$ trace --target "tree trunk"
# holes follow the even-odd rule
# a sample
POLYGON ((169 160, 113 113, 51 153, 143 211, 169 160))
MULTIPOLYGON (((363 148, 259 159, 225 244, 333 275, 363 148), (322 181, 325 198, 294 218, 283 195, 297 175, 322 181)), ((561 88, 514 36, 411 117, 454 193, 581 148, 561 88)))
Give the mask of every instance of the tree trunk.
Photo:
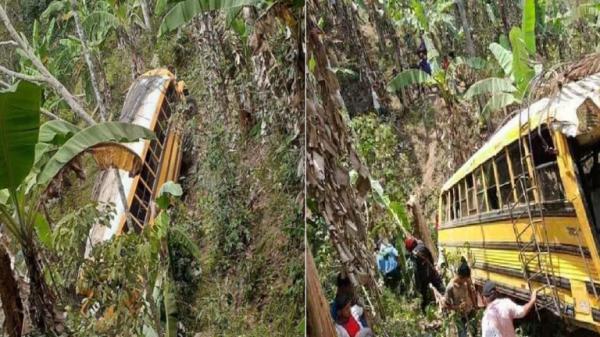
POLYGON ((337 337, 337 333, 332 320, 329 309, 329 306, 322 290, 318 272, 311 251, 307 245, 307 251, 306 255, 307 259, 306 264, 306 309, 307 319, 306 324, 307 336, 316 337, 337 337))
POLYGON ((316 201, 322 216, 328 226, 331 240, 339 255, 342 267, 347 273, 353 285, 362 285, 368 290, 376 305, 371 309, 381 314, 380 291, 375 281, 375 261, 371 252, 367 250, 369 240, 363 211, 364 199, 370 188, 370 178, 368 168, 361 160, 355 148, 351 132, 342 113, 345 107, 340 91, 339 83, 335 74, 330 68, 326 50, 319 34, 320 30, 316 23, 314 5, 310 1, 307 5, 309 14, 306 21, 307 43, 307 54, 312 55, 315 61, 313 70, 314 80, 306 80, 306 108, 307 138, 306 179, 307 191, 316 201), (362 188, 356 189, 350 182, 348 167, 352 167, 358 174, 358 184, 362 188))
POLYGON ((90 78, 93 89, 100 112, 100 119, 102 123, 106 122, 106 110, 100 90, 96 75, 96 72, 94 64, 92 61, 89 51, 87 47, 87 39, 86 34, 82 27, 79 16, 77 0, 70 0, 74 20, 77 32, 81 41, 84 57, 89 68, 90 78))
POLYGON ((455 0, 456 4, 457 4, 460 16, 461 22, 462 27, 465 34, 467 49, 469 56, 474 57, 476 56, 474 47, 471 35, 469 24, 467 19, 465 10, 463 2, 463 0, 455 0))
POLYGON ((141 0, 141 4, 143 15, 145 27, 146 30, 151 31, 152 31, 152 28, 150 18, 150 14, 147 2, 147 0, 141 0))
POLYGON ((503 25, 504 33, 506 38, 509 42, 510 44, 509 35, 510 29, 510 25, 507 19, 506 4, 505 2, 508 0, 498 0, 499 5, 500 9, 500 14, 503 25))
POLYGON ((35 55, 17 32, 9 19, 7 14, 2 5, 0 5, 0 19, 7 29, 13 40, 17 42, 26 55, 42 75, 44 81, 58 92, 73 111, 89 125, 93 125, 96 123, 93 119, 81 106, 70 92, 50 73, 39 59, 35 55))
POLYGON ((0 300, 4 314, 4 330, 8 337, 21 337, 24 317, 23 310, 23 304, 15 275, 11 267, 11 258, 7 248, 1 241, 2 237, 0 234, 0 275, 2 275, 2 279, 0 283, 0 300))
POLYGON ((55 318, 55 297, 47 284, 41 267, 37 257, 38 253, 34 242, 30 239, 22 248, 23 256, 28 269, 28 274, 30 283, 29 310, 32 324, 42 332, 47 333, 52 332, 60 335, 61 328, 55 318))
POLYGON ((437 261, 438 253, 437 249, 431 237, 430 231, 424 216, 423 215, 420 203, 418 200, 418 196, 412 195, 409 201, 406 205, 409 208, 413 215, 414 224, 413 233, 415 237, 423 242, 431 252, 435 262, 437 261))

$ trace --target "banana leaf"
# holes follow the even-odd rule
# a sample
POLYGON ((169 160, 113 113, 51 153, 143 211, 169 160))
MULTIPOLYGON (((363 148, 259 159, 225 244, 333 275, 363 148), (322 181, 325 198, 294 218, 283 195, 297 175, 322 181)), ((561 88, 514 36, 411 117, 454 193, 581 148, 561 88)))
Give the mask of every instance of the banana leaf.
POLYGON ((66 141, 72 137, 80 131, 80 129, 74 125, 68 122, 61 120, 55 120, 44 123, 40 128, 39 137, 39 143, 45 143, 57 145, 63 145, 66 141))
POLYGON ((30 82, 22 81, 0 93, 0 190, 6 188, 15 191, 32 169, 35 157, 35 149, 39 135, 40 113, 40 106, 42 95, 42 88, 30 82))
POLYGON ((469 100, 476 96, 487 93, 494 94, 504 92, 514 92, 518 90, 515 88, 510 80, 505 78, 496 78, 494 77, 481 80, 471 85, 465 94, 464 98, 469 100))
POLYGON ((388 91, 394 92, 412 84, 429 84, 433 83, 433 79, 430 75, 423 71, 419 69, 409 69, 404 71, 399 74, 389 83, 388 87, 388 91))
POLYGON ((166 33, 177 29, 194 18, 198 15, 209 11, 226 10, 243 7, 249 5, 254 5, 263 1, 261 0, 186 0, 175 5, 165 16, 159 29, 158 36, 161 36, 166 33))
POLYGON ((489 48, 492 53, 502 68, 506 76, 511 77, 513 74, 513 68, 512 64, 513 60, 513 55, 511 51, 506 49, 501 45, 497 43, 490 43, 489 48))
POLYGON ((481 113, 481 117, 483 120, 487 119, 490 114, 495 111, 502 108, 514 103, 518 103, 519 101, 513 94, 507 93, 498 93, 489 99, 481 113))
POLYGON ((525 0, 523 5, 522 24, 521 29, 523 33, 524 41, 526 48, 532 53, 536 52, 535 30, 536 20, 536 15, 535 0, 525 0))
POLYGON ((83 130, 68 140, 50 160, 43 169, 38 178, 38 184, 45 185, 68 163, 77 156, 89 149, 97 145, 108 142, 113 142, 124 143, 135 142, 141 139, 155 139, 155 133, 146 128, 136 125, 118 122, 110 122, 95 125, 83 130))

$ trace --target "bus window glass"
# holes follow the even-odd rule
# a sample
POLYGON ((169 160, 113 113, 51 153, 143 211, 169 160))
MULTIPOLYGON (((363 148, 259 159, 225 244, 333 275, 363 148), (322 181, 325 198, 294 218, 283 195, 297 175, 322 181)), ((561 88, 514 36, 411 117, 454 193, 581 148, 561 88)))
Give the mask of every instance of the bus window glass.
POLYGON ((483 171, 482 167, 480 167, 476 169, 475 173, 476 181, 477 203, 478 209, 478 213, 483 213, 487 212, 487 206, 485 196, 485 190, 483 182, 483 171))
POLYGON ((452 219, 459 219, 460 217, 460 200, 459 198, 458 187, 456 186, 452 188, 453 203, 453 207, 452 209, 453 215, 452 219))
POLYGON ((492 160, 488 160, 483 166, 483 172, 484 178, 486 185, 486 192, 490 210, 499 210, 499 199, 497 194, 495 174, 494 173, 492 160))
POLYGON ((460 210, 459 214, 461 218, 467 216, 468 216, 467 201, 467 194, 465 188, 465 181, 464 179, 460 181, 458 185, 459 189, 460 201, 460 210))
POLYGON ((514 202, 514 196, 512 192, 512 187, 511 183, 509 170, 505 152, 503 151, 495 158, 498 176, 498 182, 500 189, 500 195, 503 205, 507 205, 509 203, 514 202))
POLYGON ((469 210, 468 215, 473 215, 477 213, 477 206, 475 198, 476 198, 475 190, 474 185, 473 175, 469 174, 466 178, 467 197, 469 198, 468 201, 468 206, 469 210))
POLYGON ((547 129, 545 127, 541 133, 541 137, 536 131, 532 135, 532 149, 533 159, 535 167, 537 179, 542 201, 547 202, 565 200, 565 195, 564 188, 560 176, 558 167, 556 154, 547 150, 550 148, 554 148, 551 136, 547 129))
POLYGON ((441 204, 440 221, 443 225, 446 222, 447 218, 447 213, 448 215, 447 209, 447 205, 448 205, 447 201, 448 193, 446 192, 447 193, 443 193, 441 197, 441 204))
MULTIPOLYGON (((519 151, 519 142, 515 140, 508 148, 509 155, 512 167, 514 179, 514 183, 516 187, 517 193, 517 198, 519 198, 519 203, 525 203, 526 199, 523 194, 531 185, 528 168, 527 169, 526 163, 521 164, 521 158, 524 158, 526 154, 524 149, 519 151)), ((534 198, 532 189, 528 194, 528 201, 533 202, 534 198)))

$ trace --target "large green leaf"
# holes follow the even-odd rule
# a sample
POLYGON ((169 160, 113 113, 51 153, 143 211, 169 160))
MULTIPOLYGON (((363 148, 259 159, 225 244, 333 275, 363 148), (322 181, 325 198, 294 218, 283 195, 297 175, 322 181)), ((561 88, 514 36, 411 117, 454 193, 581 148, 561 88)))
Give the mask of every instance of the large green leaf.
POLYGON ((404 71, 399 74, 389 83, 388 87, 388 91, 393 92, 397 91, 404 87, 414 84, 429 84, 433 82, 433 78, 425 72, 419 69, 409 69, 404 71))
POLYGON ((428 20, 424 12, 423 6, 419 0, 412 0, 411 2, 413 11, 414 11, 416 17, 420 24, 422 29, 426 31, 429 31, 428 20))
POLYGON ((48 162, 38 178, 38 183, 42 185, 47 183, 69 162, 78 155, 88 149, 101 143, 111 142, 126 143, 138 141, 140 139, 155 139, 154 133, 147 128, 136 125, 118 122, 109 122, 100 124, 94 125, 78 133, 67 141, 53 157, 48 162))
POLYGON ((94 31, 98 27, 111 27, 116 29, 119 25, 119 19, 111 13, 104 11, 97 11, 92 13, 83 20, 82 24, 84 27, 85 31, 89 32, 94 31))
POLYGON ((175 226, 169 230, 170 235, 171 239, 178 243, 191 254, 200 262, 201 257, 201 253, 199 248, 188 233, 183 228, 179 226, 175 226))
POLYGON ((506 78, 488 78, 479 81, 470 86, 465 95, 465 99, 471 99, 475 96, 480 95, 485 93, 489 93, 494 94, 502 92, 514 92, 518 90, 515 88, 510 80, 506 78))
POLYGON ((8 188, 14 191, 29 173, 34 163, 35 153, 35 147, 38 141, 39 131, 41 94, 42 88, 30 82, 22 81, 0 93, 0 189, 8 188))
POLYGON ((35 228, 38 236, 40 240, 47 248, 52 249, 53 247, 53 240, 52 231, 47 220, 43 215, 38 213, 35 220, 35 228))
POLYGON ((159 29, 158 35, 160 36, 168 32, 175 30, 191 20, 198 15, 209 11, 222 10, 227 10, 245 6, 258 4, 264 0, 186 0, 175 5, 165 16, 159 29))
POLYGON ((177 337, 177 319, 178 313, 176 300, 174 292, 171 288, 169 280, 165 276, 165 281, 163 285, 163 298, 165 314, 166 319, 165 336, 168 337, 177 337))
POLYGON ((64 1, 57 1, 55 0, 50 3, 46 9, 41 15, 40 17, 43 19, 47 18, 55 12, 61 12, 64 10, 66 2, 64 1))
POLYGON ((518 103, 519 101, 513 94, 507 93, 498 93, 490 98, 490 99, 486 104, 481 114, 482 119, 487 119, 490 114, 497 110, 505 107, 509 105, 514 103, 518 103))
POLYGON ((170 205, 170 196, 181 196, 183 193, 182 189, 180 185, 172 181, 168 181, 163 184, 160 189, 156 199, 156 202, 159 207, 164 210, 170 205))
POLYGON ((53 120, 43 124, 40 128, 39 137, 39 142, 57 145, 62 145, 69 139, 81 130, 74 125, 68 122, 61 120, 53 120))
POLYGON ((514 83, 521 93, 525 93, 526 90, 531 80, 535 76, 535 72, 533 68, 529 66, 529 54, 525 44, 523 32, 517 27, 512 27, 510 34, 510 39, 513 51, 512 70, 513 68, 514 83))
POLYGON ((535 31, 536 17, 535 0, 525 0, 523 5, 522 24, 521 29, 523 33, 524 41, 526 48, 532 53, 536 53, 535 31))
POLYGON ((513 55, 511 51, 506 49, 498 43, 490 43, 489 48, 492 53, 502 68, 506 76, 510 77, 513 73, 512 63, 513 61, 513 55))
POLYGON ((234 20, 237 18, 242 8, 243 7, 233 7, 235 8, 230 8, 226 10, 226 28, 229 29, 234 20))
POLYGON ((157 0, 157 1, 155 9, 155 15, 158 16, 162 15, 166 9, 167 3, 169 1, 165 0, 157 0))

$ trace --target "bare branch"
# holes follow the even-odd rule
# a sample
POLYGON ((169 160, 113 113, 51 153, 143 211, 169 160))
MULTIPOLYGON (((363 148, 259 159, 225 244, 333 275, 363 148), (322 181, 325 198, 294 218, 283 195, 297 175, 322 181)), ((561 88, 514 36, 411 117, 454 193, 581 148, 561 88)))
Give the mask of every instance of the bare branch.
POLYGON ((29 60, 31 60, 33 64, 43 77, 43 82, 46 83, 57 91, 59 95, 61 95, 73 111, 89 125, 93 125, 96 123, 93 119, 77 101, 65 86, 52 75, 24 41, 15 29, 2 5, 0 5, 0 19, 4 24, 12 38, 24 52, 29 60))
POLYGON ((18 43, 14 42, 16 41, 9 40, 11 41, 0 41, 0 46, 5 45, 9 45, 18 46, 18 43))
MULTIPOLYGON (((0 66, 0 72, 2 72, 10 76, 14 77, 28 81, 45 83, 49 82, 45 79, 46 78, 27 75, 16 72, 13 71, 2 66, 0 66)), ((1 83, 7 85, 5 86, 10 86, 10 85, 3 83, 1 83)))
POLYGON ((44 108, 41 108, 40 110, 42 114, 43 114, 50 118, 57 120, 63 120, 63 119, 50 112, 50 111, 44 108))

